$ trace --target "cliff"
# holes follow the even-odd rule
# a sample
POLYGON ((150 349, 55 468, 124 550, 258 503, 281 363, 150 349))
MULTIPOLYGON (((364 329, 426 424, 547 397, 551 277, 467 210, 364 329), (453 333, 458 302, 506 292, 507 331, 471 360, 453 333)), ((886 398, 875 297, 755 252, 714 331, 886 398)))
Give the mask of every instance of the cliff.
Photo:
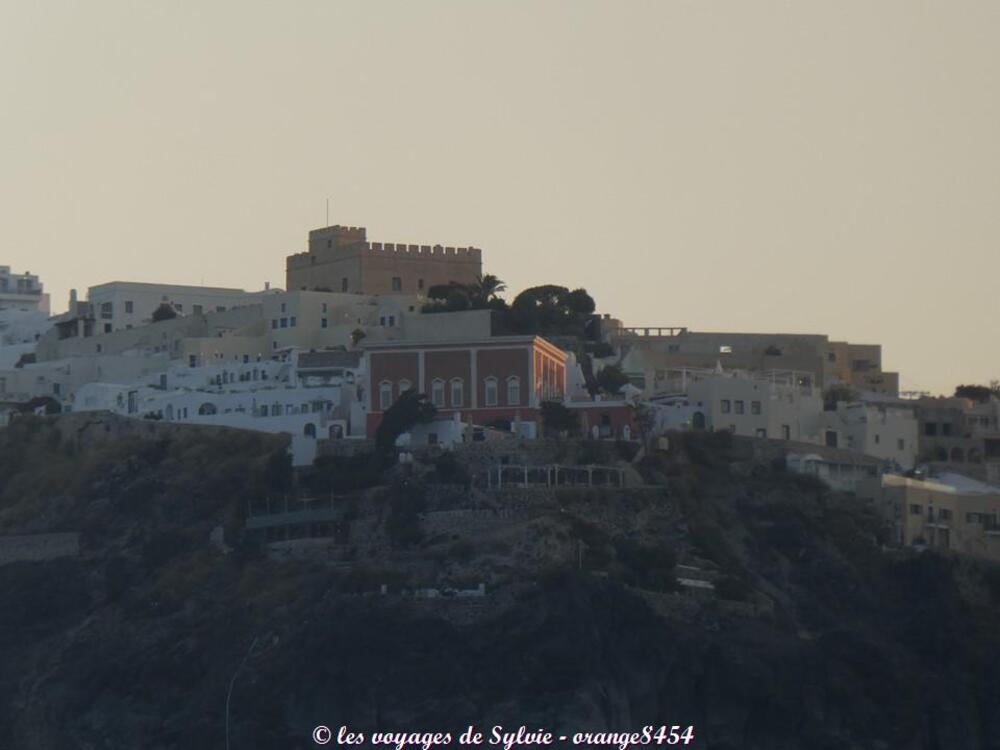
MULTIPOLYGON (((369 516, 383 542, 346 560, 273 560, 241 532, 248 503, 295 491, 279 438, 228 430, 99 431, 101 439, 82 438, 64 422, 25 418, 0 433, 0 534, 77 533, 79 553, 0 567, 0 747, 36 749, 224 748, 226 696, 231 682, 232 748, 314 748, 310 733, 317 724, 358 729, 459 731, 469 724, 542 727, 569 732, 676 724, 696 726, 694 748, 967 750, 1000 746, 1000 575, 980 562, 885 550, 882 524, 866 506, 772 467, 753 463, 718 435, 675 440, 671 453, 654 454, 639 464, 645 486, 634 491, 573 491, 517 499, 518 512, 499 513, 507 497, 477 498, 503 521, 465 533, 433 526, 428 519, 461 501, 428 488, 461 478, 462 463, 438 458, 413 472, 392 469, 358 484, 344 523, 356 525, 369 516), (486 581, 488 596, 478 600, 420 600, 401 591, 422 586, 461 586, 486 581), (687 596, 674 580, 690 569, 715 582, 715 595, 687 596)), ((359 465, 335 462, 328 477, 299 478, 320 486, 359 465)))

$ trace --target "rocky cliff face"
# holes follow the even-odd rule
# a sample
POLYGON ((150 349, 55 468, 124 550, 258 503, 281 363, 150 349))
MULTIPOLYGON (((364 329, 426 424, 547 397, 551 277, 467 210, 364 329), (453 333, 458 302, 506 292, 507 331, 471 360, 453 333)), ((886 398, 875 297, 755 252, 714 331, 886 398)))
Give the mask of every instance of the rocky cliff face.
POLYGON ((282 491, 288 478, 280 459, 281 445, 264 436, 212 431, 77 443, 45 422, 30 421, 0 433, 0 532, 5 533, 80 531, 82 551, 78 557, 0 565, 0 748, 224 748, 225 705, 231 679, 231 746, 256 749, 315 747, 309 735, 316 724, 370 730, 462 730, 467 724, 542 727, 565 732, 676 724, 696 726, 694 747, 720 749, 885 748, 957 750, 1000 747, 1000 588, 995 570, 969 561, 883 551, 879 521, 861 505, 779 472, 743 473, 730 446, 720 442, 680 444, 672 455, 649 459, 642 471, 664 491, 639 498, 607 495, 598 514, 589 499, 563 497, 551 514, 497 530, 498 537, 455 550, 455 540, 425 539, 349 569, 312 562, 277 562, 238 542, 239 518, 248 498, 282 491), (450 617, 461 602, 417 603, 400 596, 366 595, 362 567, 375 582, 395 571, 454 571, 459 565, 490 579, 497 603, 473 618, 450 617), (754 614, 723 599, 689 600, 647 573, 664 565, 657 539, 679 558, 716 570, 719 591, 732 600, 772 603, 754 614), (532 568, 527 548, 558 546, 563 538, 587 540, 586 556, 532 568), (208 537, 220 522, 234 550, 227 554, 208 537))

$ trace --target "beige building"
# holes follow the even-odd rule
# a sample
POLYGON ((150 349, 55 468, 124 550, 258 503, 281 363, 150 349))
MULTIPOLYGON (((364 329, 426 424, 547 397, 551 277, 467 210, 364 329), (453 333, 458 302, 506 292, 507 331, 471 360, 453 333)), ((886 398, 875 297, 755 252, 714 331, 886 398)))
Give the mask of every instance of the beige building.
MULTIPOLYGON (((241 289, 152 283, 115 281, 88 288, 88 300, 93 316, 95 332, 105 333, 132 328, 150 323, 154 312, 162 305, 167 305, 179 316, 199 315, 223 311, 257 302, 262 293, 249 293, 241 289)), ((71 307, 75 301, 71 295, 71 307)))
POLYGON ((726 369, 757 371, 789 370, 811 374, 811 384, 823 389, 835 383, 842 383, 858 389, 891 396, 898 395, 898 374, 882 371, 880 345, 857 345, 844 342, 831 342, 826 335, 697 332, 682 328, 640 328, 620 327, 610 336, 612 343, 620 345, 623 355, 623 368, 649 393, 661 392, 666 371, 678 368, 711 368, 719 364, 726 369))
POLYGON ((308 251, 288 256, 286 260, 286 289, 291 290, 307 290, 362 294, 398 294, 425 295, 429 287, 455 282, 471 285, 482 272, 482 254, 480 249, 469 247, 462 248, 408 244, 367 242, 365 227, 349 227, 337 225, 309 231, 308 251))
POLYGON ((685 429, 727 430, 741 436, 803 441, 811 441, 823 412, 823 400, 817 389, 811 385, 806 374, 791 371, 754 372, 683 368, 665 371, 662 381, 663 395, 653 397, 650 401, 655 410, 658 430, 685 429))
POLYGON ((873 501, 892 525, 895 543, 905 546, 923 546, 962 553, 1000 561, 1000 487, 989 485, 957 474, 944 474, 928 479, 918 479, 886 474, 879 479, 862 483, 857 494, 873 501))
POLYGON ((966 473, 974 473, 985 479, 989 471, 988 465, 1000 463, 1000 400, 993 398, 984 402, 977 402, 969 399, 953 398, 922 398, 915 401, 914 406, 920 426, 920 454, 923 460, 950 464, 966 473))
POLYGON ((911 409, 893 407, 882 404, 839 402, 835 411, 823 411, 819 426, 819 434, 815 442, 834 448, 843 448, 877 458, 898 469, 907 470, 913 468, 916 462, 918 450, 918 422, 911 409))

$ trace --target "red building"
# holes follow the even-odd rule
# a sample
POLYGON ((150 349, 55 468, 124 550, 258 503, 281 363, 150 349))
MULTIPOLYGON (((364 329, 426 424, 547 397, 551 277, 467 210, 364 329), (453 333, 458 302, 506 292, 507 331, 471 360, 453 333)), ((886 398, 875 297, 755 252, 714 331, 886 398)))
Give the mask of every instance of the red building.
POLYGON ((411 388, 426 394, 442 416, 448 417, 458 412, 463 422, 484 426, 497 420, 538 422, 540 403, 546 400, 562 401, 566 391, 566 352, 540 337, 530 336, 507 336, 468 342, 396 342, 374 343, 365 346, 368 362, 368 387, 365 394, 368 436, 373 435, 381 421, 382 415, 402 393, 411 388))

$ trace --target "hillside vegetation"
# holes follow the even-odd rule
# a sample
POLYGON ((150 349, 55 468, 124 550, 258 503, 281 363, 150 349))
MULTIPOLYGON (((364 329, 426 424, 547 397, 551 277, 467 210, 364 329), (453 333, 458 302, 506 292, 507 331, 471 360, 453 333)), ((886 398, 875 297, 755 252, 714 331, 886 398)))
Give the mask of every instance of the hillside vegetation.
POLYGON ((80 557, 0 565, 0 748, 202 749, 224 747, 226 689, 242 661, 232 692, 232 747, 261 749, 311 748, 313 726, 349 724, 359 730, 461 730, 467 725, 545 726, 556 731, 621 730, 652 724, 694 724, 698 748, 768 750, 961 750, 1000 746, 1000 577, 993 567, 967 560, 885 550, 885 527, 868 507, 808 479, 749 462, 722 436, 678 436, 670 453, 654 453, 636 466, 646 486, 632 491, 565 491, 480 534, 430 534, 424 514, 446 508, 435 484, 459 485, 468 478, 461 461, 445 456, 407 473, 395 468, 353 483, 342 472, 371 468, 367 460, 328 460, 320 473, 299 481, 353 492, 349 518, 378 518, 385 551, 344 565, 270 560, 241 531, 247 504, 294 490, 281 438, 228 430, 197 430, 83 440, 50 419, 22 419, 0 433, 0 534, 80 531, 80 557), (487 582, 490 605, 477 618, 455 618, 456 607, 369 592, 430 585, 472 585, 487 582), (698 600, 678 593, 679 564, 713 572, 717 595, 698 600), (221 524, 228 549, 209 540, 221 524))

